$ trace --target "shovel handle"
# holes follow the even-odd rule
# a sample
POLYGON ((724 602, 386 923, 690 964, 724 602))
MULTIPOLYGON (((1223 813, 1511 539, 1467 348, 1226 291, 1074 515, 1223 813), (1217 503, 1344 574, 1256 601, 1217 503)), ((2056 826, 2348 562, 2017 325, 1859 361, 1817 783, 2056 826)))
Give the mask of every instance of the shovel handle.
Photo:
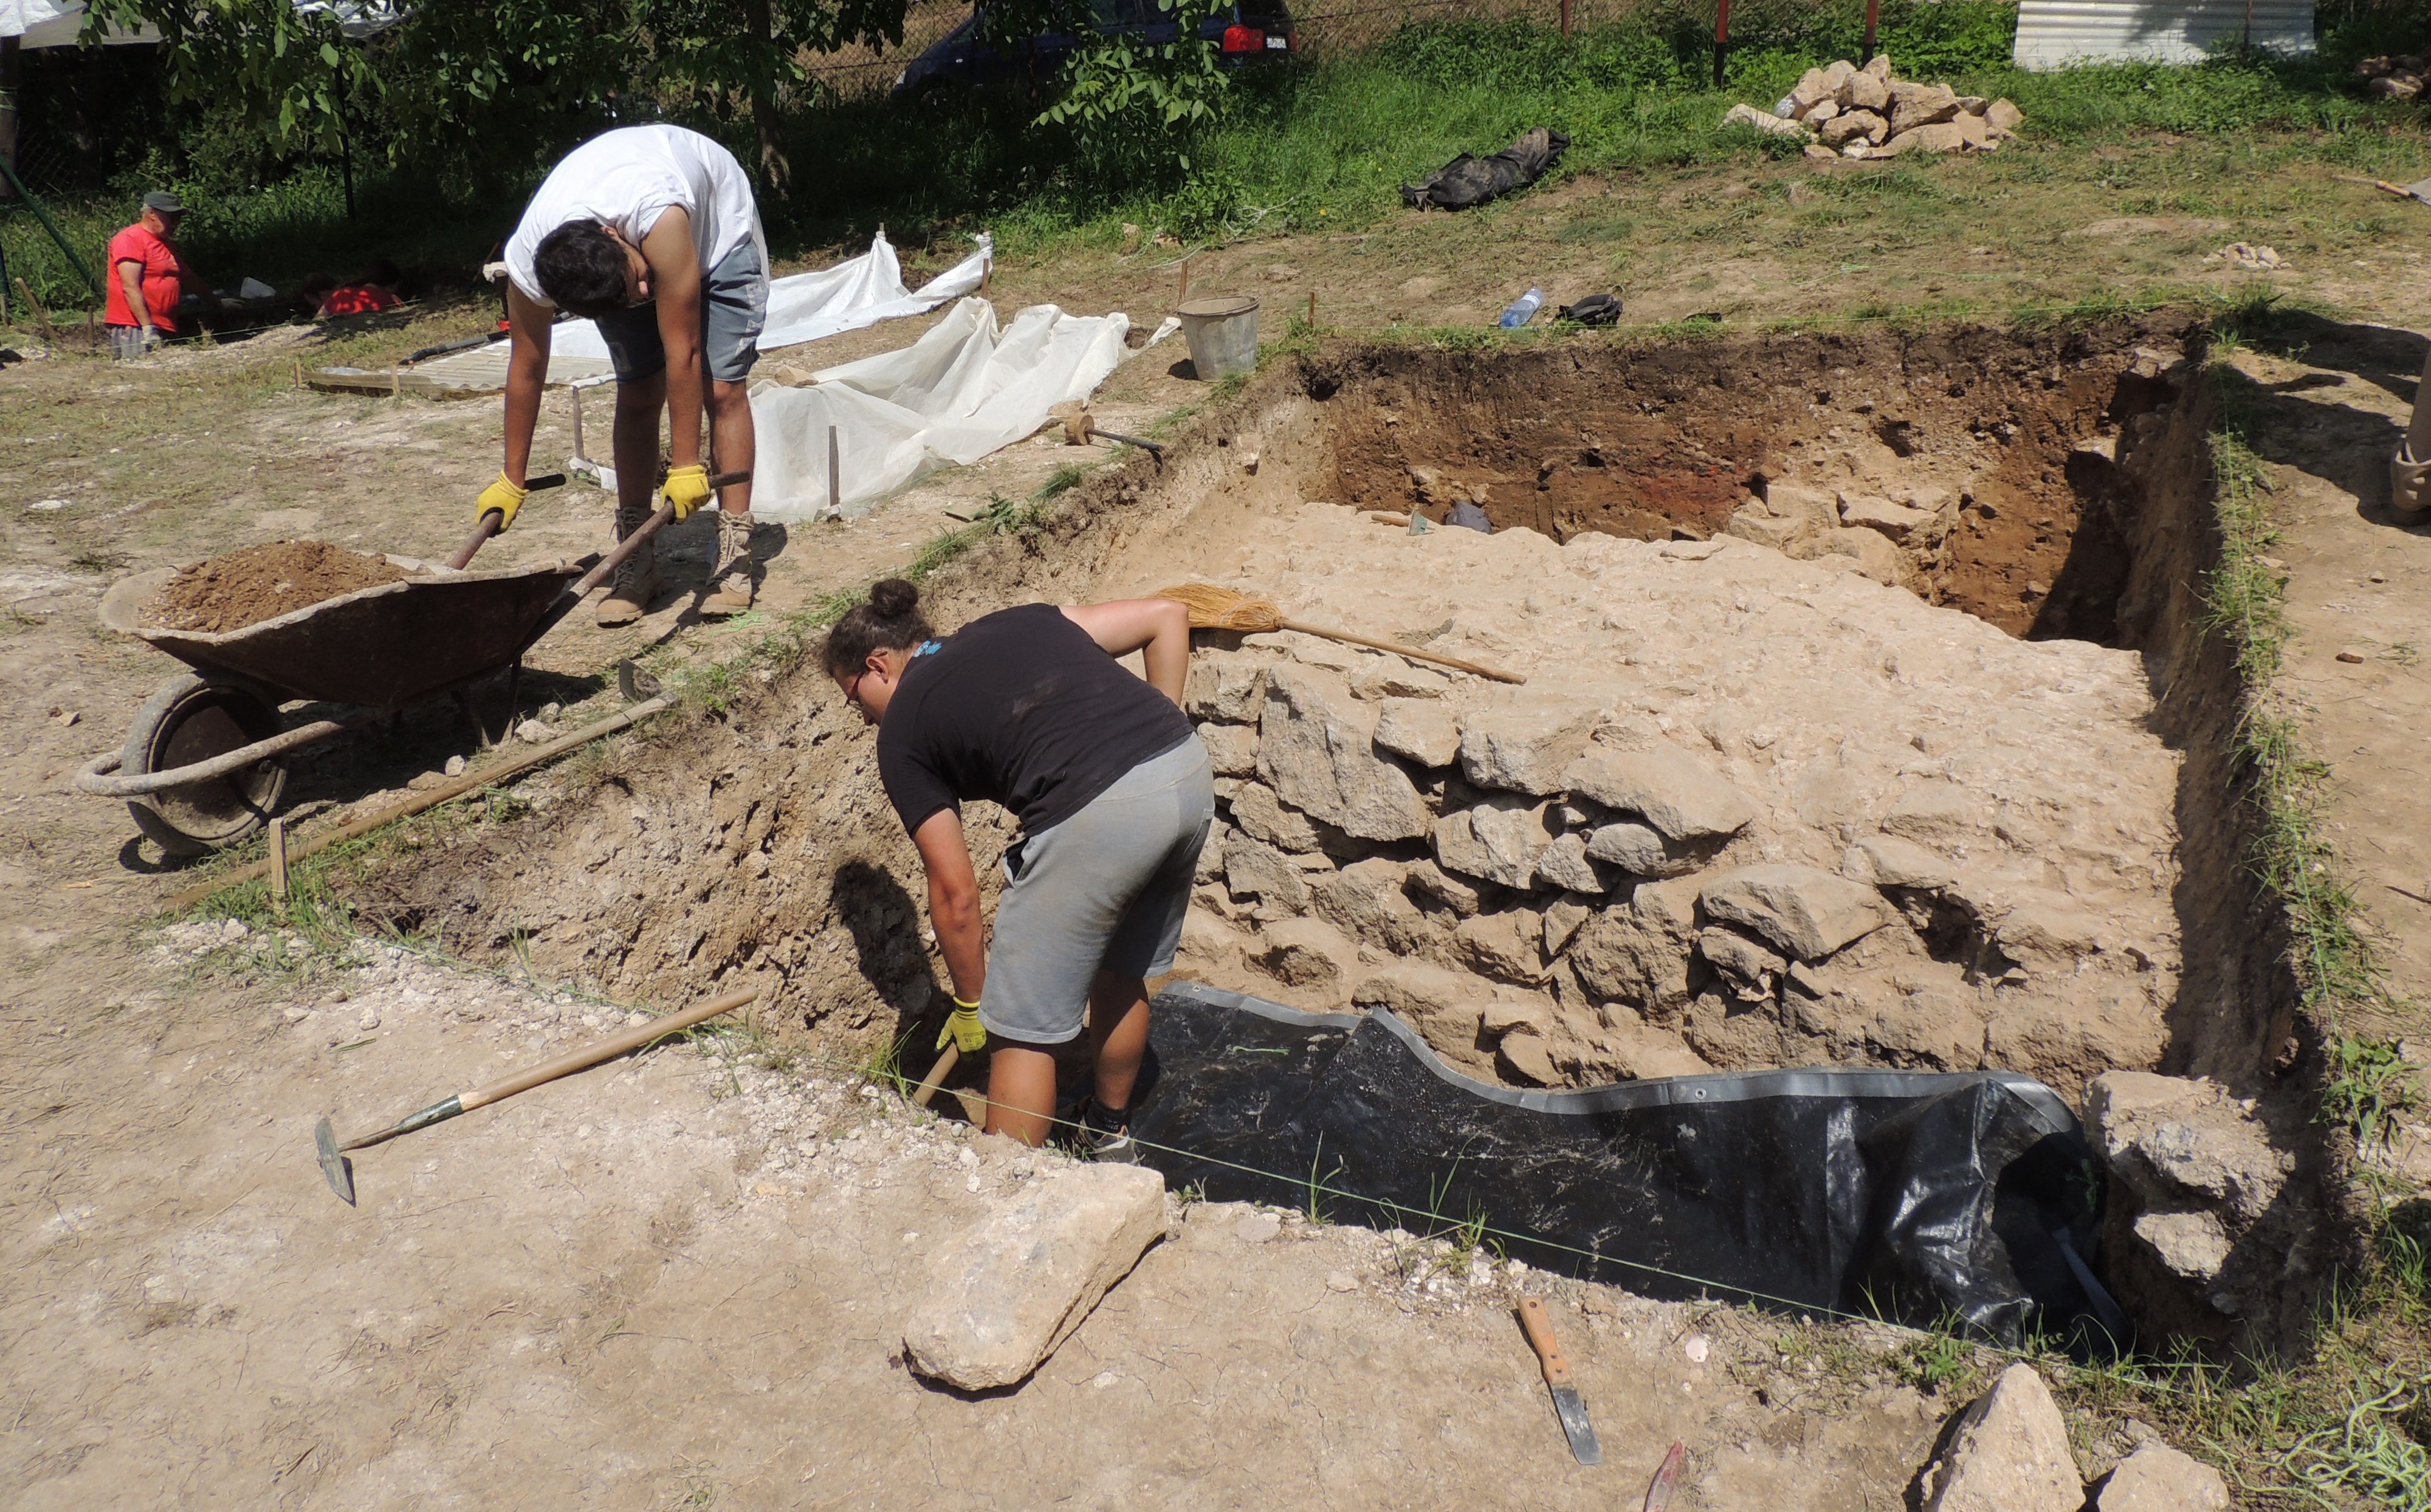
POLYGON ((1413 660, 1442 665, 1507 683, 1525 684, 1525 676, 1484 664, 1426 651, 1390 641, 1363 635, 1335 628, 1325 627, 1285 618, 1279 621, 1279 628, 1386 651, 1413 660))
POLYGON ((1572 1383, 1570 1369, 1555 1339, 1544 1303, 1540 1298, 1530 1296, 1522 1299, 1519 1307, 1519 1318, 1528 1341, 1538 1356, 1545 1380, 1552 1387, 1571 1386, 1572 1383))
POLYGON ((937 1059, 928 1076, 915 1091, 913 1100, 915 1106, 927 1108, 946 1077, 952 1072, 959 1061, 960 1055, 959 1044, 950 1040, 937 1059))
MULTIPOLYGON (((448 565, 452 570, 462 570, 489 539, 504 529, 504 512, 493 509, 483 512, 474 531, 449 559, 448 565)), ((564 485, 567 476, 562 472, 528 479, 524 486, 528 494, 564 485)))

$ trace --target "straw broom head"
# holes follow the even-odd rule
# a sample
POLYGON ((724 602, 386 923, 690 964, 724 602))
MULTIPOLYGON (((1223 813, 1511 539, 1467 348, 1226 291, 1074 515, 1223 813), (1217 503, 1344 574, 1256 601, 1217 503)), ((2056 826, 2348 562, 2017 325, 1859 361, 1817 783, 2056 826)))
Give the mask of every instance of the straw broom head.
POLYGON ((1187 609, 1193 630, 1216 630, 1240 632, 1266 632, 1280 630, 1283 619, 1277 605, 1270 600, 1207 584, 1188 583, 1161 589, 1154 596, 1182 602, 1187 609))

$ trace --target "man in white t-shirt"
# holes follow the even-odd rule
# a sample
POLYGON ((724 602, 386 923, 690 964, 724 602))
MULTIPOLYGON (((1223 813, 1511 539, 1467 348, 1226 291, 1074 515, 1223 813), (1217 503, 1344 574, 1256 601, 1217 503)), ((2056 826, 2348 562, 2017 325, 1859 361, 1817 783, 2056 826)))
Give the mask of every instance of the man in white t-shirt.
MULTIPOLYGON (((754 465, 755 435, 746 385, 765 320, 768 278, 764 240, 748 181, 735 157, 706 136, 669 125, 606 131, 565 157, 536 192, 505 248, 511 340, 503 471, 479 496, 476 516, 498 509, 509 526, 521 502, 557 309, 597 323, 618 379, 612 457, 619 483, 615 538, 621 541, 652 514, 662 409, 670 416, 669 469, 662 495, 682 519, 711 497, 701 444, 703 411, 708 411, 713 453, 721 471, 747 471, 754 465)), ((752 606, 750 483, 719 490, 718 546, 703 615, 737 614, 752 606)), ((626 625, 645 613, 661 585, 654 543, 623 563, 597 614, 602 626, 626 625)))

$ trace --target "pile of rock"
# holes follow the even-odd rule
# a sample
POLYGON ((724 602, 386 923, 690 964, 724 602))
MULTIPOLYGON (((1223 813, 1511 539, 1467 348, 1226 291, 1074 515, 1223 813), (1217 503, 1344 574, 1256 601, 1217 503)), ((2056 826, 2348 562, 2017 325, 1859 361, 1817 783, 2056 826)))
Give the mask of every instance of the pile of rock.
MULTIPOLYGON (((1886 529, 1926 534, 1944 512, 1932 498, 1836 500, 1818 495, 1811 564, 1739 541, 1639 543, 1587 533, 1560 547, 1520 529, 1472 538, 1427 579, 1467 654, 1510 656, 1512 630, 1565 652, 1561 675, 1505 689, 1291 632, 1195 653, 1185 703, 1218 770, 1220 827, 1205 850, 1182 964, 1201 978, 1309 1009, 1390 1008, 1463 1070, 1518 1084, 1556 1085, 1771 1066, 1865 1063, 1930 1068, 2018 1067, 2071 1091, 2103 1068, 2154 1064, 2177 967, 2168 810, 2176 764, 2139 725, 2150 699, 2135 657, 2078 643, 2025 643, 1867 580, 1866 563, 1837 550, 1844 533, 1888 553, 1875 569, 1895 580, 1900 559, 1886 529)), ((1353 546, 1331 561, 1334 603, 1365 577, 1353 546)))
POLYGON ((1741 123, 1768 132, 1795 136, 1808 142, 1810 157, 1888 158, 1910 152, 1992 151, 2014 136, 2024 116, 2011 101, 1961 95, 1943 84, 1924 84, 1894 78, 1887 55, 1879 55, 1861 68, 1844 59, 1807 71, 1796 87, 1769 112, 1745 104, 1733 107, 1723 124, 1741 123))
POLYGON ((2363 79, 2365 92, 2372 97, 2405 101, 2422 98, 2426 84, 2431 84, 2431 54, 2370 57, 2357 65, 2358 76, 2363 79))
POLYGON ((1923 1512, 2224 1512, 2231 1504, 2220 1471, 2168 1445, 2145 1428, 2143 1442, 2089 1487, 2081 1478, 2082 1470, 2071 1449, 2067 1421, 2036 1368, 2023 1363, 2008 1366, 1990 1391, 1971 1404, 1953 1426, 1944 1451, 1920 1477, 1917 1487, 1923 1512))

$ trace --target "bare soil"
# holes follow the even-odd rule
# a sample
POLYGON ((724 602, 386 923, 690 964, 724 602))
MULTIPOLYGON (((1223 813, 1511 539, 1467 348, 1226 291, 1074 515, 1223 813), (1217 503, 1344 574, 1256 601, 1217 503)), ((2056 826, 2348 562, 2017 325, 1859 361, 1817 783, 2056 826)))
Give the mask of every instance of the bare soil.
MULTIPOLYGON (((363 900, 512 976, 328 957, 260 932, 209 949, 156 932, 158 900, 190 882, 133 839, 122 807, 64 792, 63 775, 120 734, 169 660, 97 629, 92 606, 115 576, 295 535, 435 558, 459 539, 495 461, 497 408, 295 393, 288 361, 378 361, 486 322, 481 311, 439 309, 339 344, 293 330, 125 368, 65 355, 12 366, 0 388, 0 1182, 5 1482, 17 1504, 490 1505, 875 1505, 939 1492, 974 1505, 1632 1505, 1671 1439, 1688 1442, 1693 1472, 1675 1506, 1891 1506, 1979 1375, 1920 1396, 1914 1340, 1716 1309, 1670 1310, 1542 1278, 1613 1462, 1600 1474, 1568 1466, 1533 1365, 1501 1306, 1515 1275, 1459 1289, 1396 1241, 1288 1223, 1264 1243, 1197 1209, 1027 1388, 972 1402, 920 1387, 888 1358, 923 1242, 974 1201, 953 1129, 896 1132, 837 1065, 917 1010, 916 860, 882 824, 858 729, 817 700, 759 699, 519 790, 558 818, 519 830, 509 801, 384 840, 363 900), (391 1117, 570 1040, 607 1007, 521 974, 518 921, 642 890, 629 908, 538 967, 665 1008, 691 991, 690 962, 804 960, 792 1004, 715 1060, 670 1047, 377 1151, 360 1164, 365 1208, 339 1206, 310 1161, 310 1120, 391 1117), (755 889, 745 835, 783 810, 804 868, 795 885, 755 889), (492 822, 532 855, 502 868, 492 822), (733 753, 702 763, 701 728, 733 753)), ((2407 592, 2431 575, 2426 532, 2387 520, 2385 462, 2422 362, 2423 262, 2370 189, 2215 172, 2171 144, 2076 172, 2051 153, 1900 175, 1922 220, 1876 242, 1864 298, 2048 303, 2183 281, 2232 294, 2255 281, 2200 265, 2215 240, 2272 240, 2296 265, 2262 282, 2352 311, 2240 361, 2263 388, 2256 442, 2283 492, 2303 733, 2331 772, 2330 814, 2391 975, 2385 1033, 2430 1045, 2431 880, 2414 733, 2430 714, 2407 592), (2195 237, 2062 238, 2196 180, 2217 186, 2229 225, 2195 237), (2000 223, 1954 259, 1949 223, 1989 215, 2000 223)), ((1811 176, 1784 166, 1581 180, 1492 214, 1238 244, 1199 255, 1194 287, 1256 289, 1278 312, 1316 293, 1324 326, 1481 325, 1541 271, 1630 291, 1633 320, 1834 312, 1856 297, 1831 219, 1844 196, 1801 199, 1811 176)), ((2252 916, 2242 834, 2218 824, 2234 670, 2195 656, 2154 690, 2184 769, 2179 919, 2214 948, 2188 955, 2171 1036, 2193 1067, 2288 1078, 2276 933, 2252 916)), ((578 618, 542 647, 524 708, 598 697, 619 655, 667 664, 735 655, 780 615, 899 566, 934 533, 1093 453, 1027 443, 845 525, 762 531, 767 617, 713 629, 690 613, 698 563, 642 625, 600 632, 578 618)), ((451 710, 430 709, 302 766, 298 825, 401 789, 454 754, 494 761, 451 710)), ((1150 313, 1171 302, 1170 256, 1084 250, 998 266, 998 299, 1150 313)), ((960 604, 1085 591, 1108 545, 1050 528, 939 587, 960 604)), ((1100 390, 1100 422, 1129 431, 1194 407, 1212 438, 1241 428, 1164 345, 1100 390)), ((571 489, 528 508, 499 559, 577 557, 605 544, 610 504, 571 489)), ((2079 1400, 2071 1420, 2088 1477, 2121 1452, 2118 1409, 2079 1400)), ((2196 561, 2155 601, 2154 624, 2188 638, 2196 561)), ((903 344, 920 323, 896 323, 832 343, 824 361, 903 344)), ((562 395, 550 398, 542 452, 571 443, 562 395)), ((2035 415, 2080 426, 2055 395, 2035 415)))
POLYGON ((143 622, 168 629, 212 633, 233 631, 365 588, 404 580, 411 574, 382 557, 345 549, 317 541, 284 541, 239 549, 180 569, 143 607, 143 622))

